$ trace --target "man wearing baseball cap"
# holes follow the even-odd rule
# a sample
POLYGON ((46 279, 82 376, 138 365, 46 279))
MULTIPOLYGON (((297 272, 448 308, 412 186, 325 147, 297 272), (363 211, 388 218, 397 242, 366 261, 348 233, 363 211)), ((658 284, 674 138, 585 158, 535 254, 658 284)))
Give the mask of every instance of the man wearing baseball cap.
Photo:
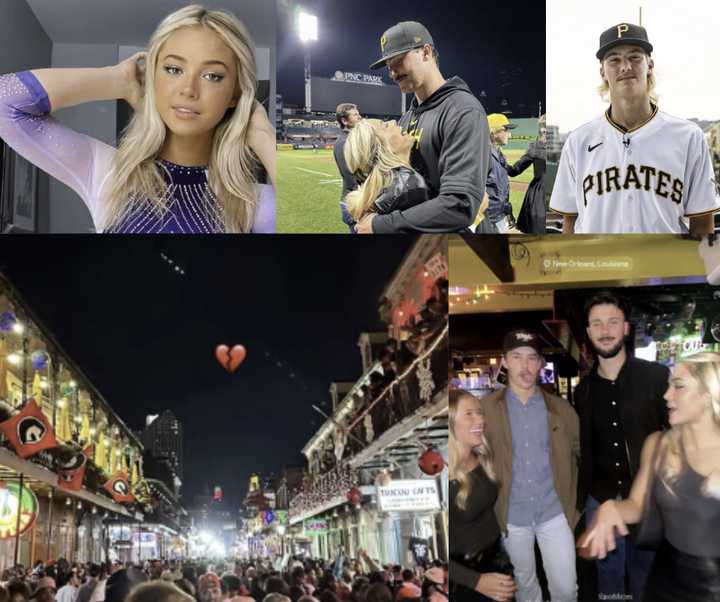
POLYGON ((711 233, 714 227, 714 214, 720 207, 709 152, 701 129, 692 122, 672 116, 659 110, 655 86, 653 48, 645 28, 631 23, 620 23, 602 32, 596 57, 600 61, 601 95, 610 99, 610 106, 603 116, 575 129, 565 142, 550 202, 551 209, 563 215, 563 233, 711 233))
POLYGON ((402 93, 414 93, 410 108, 399 121, 404 133, 416 139, 411 154, 411 166, 424 177, 429 189, 429 200, 409 208, 382 215, 372 214, 365 217, 357 224, 357 232, 364 233, 429 232, 439 233, 465 230, 475 221, 484 194, 489 160, 489 135, 485 110, 462 79, 455 77, 446 80, 439 70, 437 49, 429 32, 421 23, 410 21, 399 23, 385 31, 379 41, 381 56, 370 69, 388 68, 391 79, 400 87, 402 93))
POLYGON ((489 199, 489 205, 485 215, 494 225, 499 233, 506 233, 515 225, 509 196, 510 188, 508 173, 509 167, 501 148, 507 145, 511 137, 511 130, 515 128, 516 124, 511 123, 504 114, 494 113, 487 116, 490 133, 491 146, 490 167, 486 187, 489 199))
POLYGON ((494 455, 497 480, 501 485, 495 507, 498 522, 503 533, 503 543, 513 563, 517 589, 516 602, 535 602, 543 599, 536 572, 534 544, 538 542, 552 601, 573 602, 577 600, 574 529, 579 517, 576 507, 579 458, 579 427, 577 414, 566 400, 546 392, 538 386, 538 376, 543 365, 542 342, 536 333, 522 329, 510 332, 504 337, 502 363, 507 373, 508 383, 506 388, 493 392, 482 399, 486 422, 485 432, 494 455))

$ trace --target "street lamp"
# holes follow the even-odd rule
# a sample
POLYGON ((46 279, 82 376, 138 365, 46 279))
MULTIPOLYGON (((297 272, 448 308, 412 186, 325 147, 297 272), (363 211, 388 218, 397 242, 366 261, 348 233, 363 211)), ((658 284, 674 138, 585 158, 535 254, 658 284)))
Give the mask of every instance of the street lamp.
POLYGON ((308 114, 311 110, 311 58, 310 43, 318 41, 318 21, 317 16, 301 11, 298 15, 298 31, 300 40, 304 47, 304 67, 305 89, 305 107, 308 114))

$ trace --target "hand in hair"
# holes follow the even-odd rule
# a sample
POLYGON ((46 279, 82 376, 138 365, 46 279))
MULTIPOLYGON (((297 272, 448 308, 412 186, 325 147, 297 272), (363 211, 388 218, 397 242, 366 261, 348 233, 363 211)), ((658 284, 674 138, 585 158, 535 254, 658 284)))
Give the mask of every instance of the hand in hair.
POLYGON ((147 52, 138 52, 118 64, 112 68, 120 81, 123 92, 122 98, 130 104, 134 111, 138 111, 144 94, 146 64, 147 52))

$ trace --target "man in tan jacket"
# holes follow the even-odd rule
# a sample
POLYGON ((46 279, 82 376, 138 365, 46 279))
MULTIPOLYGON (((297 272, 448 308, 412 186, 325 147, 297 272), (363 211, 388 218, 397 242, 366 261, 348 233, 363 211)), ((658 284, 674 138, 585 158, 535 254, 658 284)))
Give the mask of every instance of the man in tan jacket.
POLYGON ((539 544, 552 602, 577 602, 574 530, 579 517, 576 506, 580 442, 578 416, 568 402, 561 398, 544 392, 538 385, 538 376, 544 364, 541 341, 535 333, 517 329, 506 336, 503 343, 503 364, 508 374, 508 386, 483 398, 486 422, 486 434, 493 454, 499 489, 495 509, 503 537, 503 543, 513 563, 518 590, 516 597, 517 602, 539 602, 542 596, 536 573, 534 543, 539 544))

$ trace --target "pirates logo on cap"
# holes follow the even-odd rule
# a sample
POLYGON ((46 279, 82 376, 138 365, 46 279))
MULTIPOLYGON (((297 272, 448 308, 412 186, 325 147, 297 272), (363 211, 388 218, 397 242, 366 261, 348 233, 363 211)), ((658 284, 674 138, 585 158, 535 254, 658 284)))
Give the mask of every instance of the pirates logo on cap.
POLYGON ((384 52, 388 41, 386 36, 384 35, 380 38, 381 52, 384 52))
POLYGON ((41 442, 47 433, 47 429, 41 420, 34 416, 28 416, 21 419, 17 425, 17 433, 18 441, 23 445, 35 444, 41 442))
POLYGON ((617 26, 618 38, 622 38, 622 34, 628 31, 629 29, 629 25, 624 23, 617 26))
POLYGON ((531 341, 534 339, 534 335, 533 335, 529 333, 522 332, 518 332, 516 335, 516 339, 521 340, 527 342, 531 341))

